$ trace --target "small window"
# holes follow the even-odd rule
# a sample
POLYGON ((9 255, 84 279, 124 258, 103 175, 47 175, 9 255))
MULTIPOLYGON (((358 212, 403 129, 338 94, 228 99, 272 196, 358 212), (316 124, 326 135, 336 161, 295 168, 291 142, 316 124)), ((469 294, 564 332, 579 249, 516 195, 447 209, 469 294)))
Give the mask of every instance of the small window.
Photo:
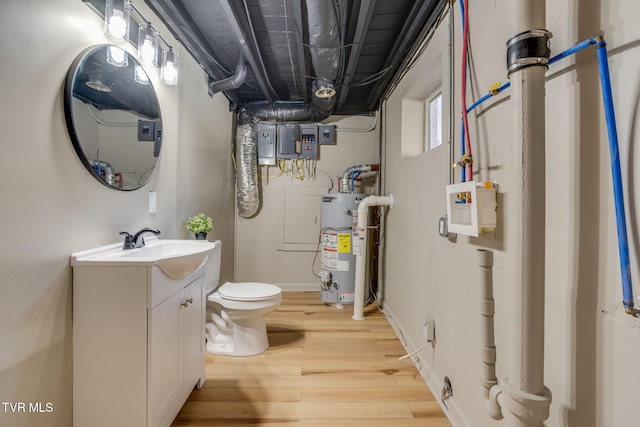
POLYGON ((438 89, 425 99, 425 111, 426 115, 425 120, 425 134, 424 143, 425 141, 424 151, 427 151, 442 145, 442 122, 443 118, 442 109, 442 93, 441 89, 438 89))

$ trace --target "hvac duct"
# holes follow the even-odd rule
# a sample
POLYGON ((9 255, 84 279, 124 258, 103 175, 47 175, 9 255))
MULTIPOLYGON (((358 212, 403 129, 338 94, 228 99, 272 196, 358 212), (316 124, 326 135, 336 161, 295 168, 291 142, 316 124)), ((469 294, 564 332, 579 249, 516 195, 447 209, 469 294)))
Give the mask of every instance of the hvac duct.
POLYGON ((247 104, 243 106, 248 113, 260 120, 274 120, 279 122, 298 121, 320 121, 329 117, 330 113, 326 112, 321 112, 312 105, 308 104, 294 103, 258 103, 254 104, 247 104))
POLYGON ((316 79, 312 82, 312 104, 288 103, 270 103, 248 104, 242 106, 252 115, 261 120, 275 120, 280 122, 293 121, 320 121, 329 117, 334 109, 336 101, 335 83, 342 58, 340 34, 334 3, 324 0, 306 0, 308 25, 309 49, 316 79))
POLYGON ((306 0, 308 26, 309 48, 316 78, 312 84, 312 104, 320 112, 330 114, 334 107, 336 101, 334 84, 338 76, 338 72, 342 58, 340 31, 334 3, 326 0, 306 0))
POLYGON ((237 172, 236 185, 238 214, 244 218, 249 218, 256 214, 260 203, 258 185, 257 160, 257 145, 255 128, 255 124, 249 114, 244 110, 240 110, 238 114, 236 134, 236 149, 237 172))
POLYGON ((238 61, 235 75, 229 77, 225 79, 217 81, 212 81, 210 78, 209 85, 209 95, 212 96, 216 93, 239 88, 245 81, 247 73, 247 68, 244 56, 241 50, 238 53, 238 61))

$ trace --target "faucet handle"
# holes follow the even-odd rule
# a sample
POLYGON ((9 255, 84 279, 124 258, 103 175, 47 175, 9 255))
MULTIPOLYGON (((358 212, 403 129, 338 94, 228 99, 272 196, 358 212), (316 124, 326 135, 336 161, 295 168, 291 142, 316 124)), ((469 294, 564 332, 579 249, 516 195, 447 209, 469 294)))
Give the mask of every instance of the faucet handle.
POLYGON ((135 248, 135 245, 132 239, 132 235, 127 232, 123 231, 122 230, 119 234, 125 236, 123 248, 124 250, 131 249, 135 248))

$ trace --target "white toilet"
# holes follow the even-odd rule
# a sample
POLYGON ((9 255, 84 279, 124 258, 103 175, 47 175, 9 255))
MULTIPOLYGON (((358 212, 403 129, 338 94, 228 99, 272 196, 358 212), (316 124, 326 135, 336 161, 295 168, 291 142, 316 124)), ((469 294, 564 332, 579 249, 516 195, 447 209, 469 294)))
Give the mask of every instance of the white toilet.
POLYGON ((220 271, 220 245, 216 249, 210 260, 207 273, 207 295, 206 337, 207 341, 206 351, 213 354, 237 356, 250 356, 262 353, 269 347, 264 316, 277 308, 282 300, 281 289, 275 285, 255 282, 242 282, 238 283, 228 282, 218 287, 220 271))

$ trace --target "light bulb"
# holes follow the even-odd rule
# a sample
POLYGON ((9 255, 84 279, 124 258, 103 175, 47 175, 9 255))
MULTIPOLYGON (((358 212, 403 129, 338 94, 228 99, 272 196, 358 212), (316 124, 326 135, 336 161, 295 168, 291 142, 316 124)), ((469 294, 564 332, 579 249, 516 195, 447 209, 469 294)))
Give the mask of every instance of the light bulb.
POLYGON ((173 81, 176 79, 177 75, 177 71, 173 63, 174 62, 167 62, 165 66, 164 73, 164 77, 166 81, 173 81))
POLYGON ((109 46, 108 50, 107 61, 111 64, 118 67, 126 67, 128 64, 128 60, 126 52, 116 46, 109 46))
POLYGON ((134 80, 139 83, 144 85, 149 84, 149 78, 148 76, 142 67, 143 66, 137 65, 135 68, 135 73, 134 80))
POLYGON ((173 51, 171 47, 169 49, 163 52, 163 56, 161 72, 161 77, 164 83, 168 85, 175 85, 178 83, 179 55, 173 51))
POLYGON ((138 39, 138 56, 141 62, 145 65, 157 65, 157 59, 158 39, 157 34, 150 24, 146 23, 139 26, 138 39))
POLYGON ((108 25, 108 30, 111 36, 117 39, 121 39, 126 35, 127 25, 123 15, 123 12, 119 10, 114 10, 113 15, 109 18, 108 25))
POLYGON ((146 36, 140 50, 141 52, 141 59, 145 62, 150 64, 154 62, 155 56, 155 50, 151 36, 146 36))

